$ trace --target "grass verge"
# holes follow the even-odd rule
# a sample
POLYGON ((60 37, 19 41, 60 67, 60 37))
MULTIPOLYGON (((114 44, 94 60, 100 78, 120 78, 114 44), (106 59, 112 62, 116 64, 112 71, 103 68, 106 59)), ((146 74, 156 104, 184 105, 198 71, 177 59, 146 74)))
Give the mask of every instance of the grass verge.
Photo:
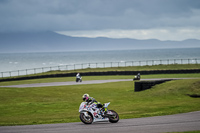
POLYGON ((81 97, 84 93, 88 93, 99 101, 103 103, 108 102, 112 102, 108 109, 113 109, 119 113, 120 119, 133 118, 154 116, 181 113, 200 110, 200 98, 194 98, 189 96, 194 95, 200 95, 200 79, 190 79, 186 80, 179 80, 166 82, 162 84, 155 86, 151 89, 144 91, 138 92, 134 92, 133 81, 125 82, 108 83, 102 84, 80 85, 68 86, 50 87, 28 88, 8 88, 0 87, 0 125, 21 125, 34 124, 57 123, 75 122, 79 122, 79 114, 78 110, 79 106, 82 101, 81 97))

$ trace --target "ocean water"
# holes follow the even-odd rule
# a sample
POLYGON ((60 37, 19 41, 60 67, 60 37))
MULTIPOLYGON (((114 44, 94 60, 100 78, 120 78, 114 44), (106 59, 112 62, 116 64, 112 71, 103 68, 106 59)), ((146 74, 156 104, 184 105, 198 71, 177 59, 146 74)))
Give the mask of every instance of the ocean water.
MULTIPOLYGON (((87 63, 111 62, 116 62, 137 61, 153 60, 174 59, 196 59, 194 58, 200 59, 200 48, 185 48, 183 49, 165 49, 143 50, 129 50, 107 51, 91 51, 69 52, 55 52, 33 53, 0 53, 0 72, 13 71, 29 69, 45 67, 49 67, 65 65, 69 65, 87 63)), ((65 68, 68 69, 70 68, 65 68)))

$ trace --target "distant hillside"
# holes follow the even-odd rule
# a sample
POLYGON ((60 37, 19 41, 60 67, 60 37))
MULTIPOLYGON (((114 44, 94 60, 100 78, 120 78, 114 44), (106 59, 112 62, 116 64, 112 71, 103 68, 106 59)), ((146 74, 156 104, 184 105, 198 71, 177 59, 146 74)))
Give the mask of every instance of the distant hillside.
POLYGON ((171 48, 189 48, 200 47, 200 40, 192 39, 181 41, 162 41, 154 39, 145 40, 127 39, 128 38, 121 39, 103 38, 105 37, 94 38, 76 37, 72 37, 63 35, 53 32, 28 32, 24 33, 0 33, 0 53, 11 52, 51 52, 56 51, 54 52, 61 51, 81 51, 102 50, 117 50, 138 49, 150 49, 171 48))

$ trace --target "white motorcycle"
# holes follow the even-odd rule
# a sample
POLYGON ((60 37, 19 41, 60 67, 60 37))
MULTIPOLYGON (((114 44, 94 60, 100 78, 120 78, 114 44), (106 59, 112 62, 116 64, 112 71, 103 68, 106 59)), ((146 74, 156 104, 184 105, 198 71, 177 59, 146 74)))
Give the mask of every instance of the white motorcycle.
POLYGON ((82 77, 78 77, 80 78, 76 78, 76 82, 80 82, 78 81, 82 82, 82 77))
POLYGON ((79 109, 80 115, 80 119, 83 123, 88 124, 92 124, 94 122, 108 121, 112 123, 117 123, 119 121, 119 117, 117 113, 116 112, 112 110, 108 110, 107 108, 110 103, 111 102, 107 103, 104 104, 104 108, 107 109, 106 113, 101 109, 97 108, 95 103, 91 104, 92 105, 87 105, 87 103, 86 102, 82 102, 80 105, 79 109))

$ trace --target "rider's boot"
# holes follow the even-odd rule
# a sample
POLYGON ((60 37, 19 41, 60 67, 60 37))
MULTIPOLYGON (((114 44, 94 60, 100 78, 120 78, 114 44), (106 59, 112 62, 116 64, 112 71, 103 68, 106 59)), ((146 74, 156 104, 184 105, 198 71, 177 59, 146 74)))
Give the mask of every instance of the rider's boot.
POLYGON ((107 113, 107 108, 102 107, 101 109, 101 113, 103 117, 105 117, 107 113))

